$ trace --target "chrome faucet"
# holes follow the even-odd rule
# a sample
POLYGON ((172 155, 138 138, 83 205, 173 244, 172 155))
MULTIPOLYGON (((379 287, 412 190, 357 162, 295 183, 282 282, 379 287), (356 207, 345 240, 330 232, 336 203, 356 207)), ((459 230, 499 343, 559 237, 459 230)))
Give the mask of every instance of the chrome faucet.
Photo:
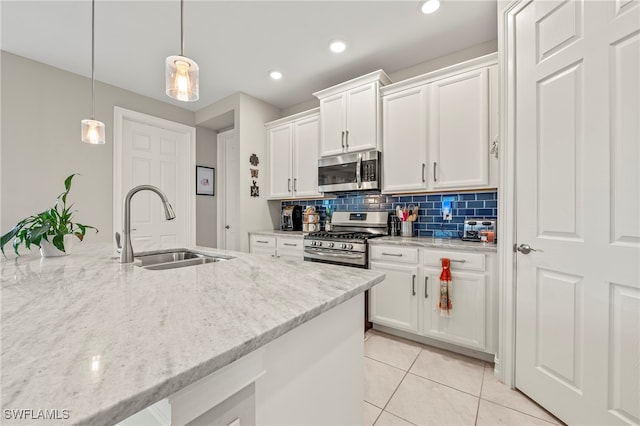
POLYGON ((147 190, 154 192, 161 198, 165 212, 165 216, 167 220, 171 220, 175 219, 175 213, 165 194, 157 187, 150 185, 141 185, 133 188, 128 192, 124 200, 123 233, 123 241, 120 260, 120 263, 131 263, 134 259, 134 255, 131 242, 130 206, 133 195, 140 191, 147 190))

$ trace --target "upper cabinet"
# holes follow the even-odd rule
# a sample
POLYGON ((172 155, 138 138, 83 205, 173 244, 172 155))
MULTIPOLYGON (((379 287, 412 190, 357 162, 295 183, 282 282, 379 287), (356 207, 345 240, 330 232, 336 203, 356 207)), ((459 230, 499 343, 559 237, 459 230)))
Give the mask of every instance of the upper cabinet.
POLYGON ((491 143, 497 139, 497 72, 497 55, 484 57, 388 86, 382 90, 383 120, 383 193, 437 190, 451 190, 488 188, 497 186, 497 157, 490 155, 491 143))
POLYGON ((320 156, 327 156, 350 152, 380 148, 380 87, 391 82, 389 78, 383 71, 380 70, 313 94, 320 100, 320 156))
POLYGON ((319 111, 318 108, 264 124, 267 129, 267 136, 269 147, 269 199, 297 198, 318 197, 322 195, 318 190, 318 177, 317 173, 319 130, 319 111))

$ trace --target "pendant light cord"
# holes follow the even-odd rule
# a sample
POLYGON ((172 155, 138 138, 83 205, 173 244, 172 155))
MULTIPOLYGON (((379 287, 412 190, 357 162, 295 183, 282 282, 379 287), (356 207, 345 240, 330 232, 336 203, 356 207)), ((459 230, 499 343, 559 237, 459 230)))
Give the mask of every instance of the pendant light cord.
POLYGON ((184 17, 183 19, 184 11, 184 0, 181 0, 181 13, 180 11, 181 17, 180 27, 181 37, 181 45, 180 56, 184 56, 184 36, 183 25, 184 17))
POLYGON ((91 62, 91 80, 92 84, 91 91, 91 109, 92 113, 91 118, 93 121, 95 118, 95 103, 94 99, 95 85, 95 61, 94 54, 95 46, 94 48, 95 30, 95 0, 92 0, 92 27, 91 62))

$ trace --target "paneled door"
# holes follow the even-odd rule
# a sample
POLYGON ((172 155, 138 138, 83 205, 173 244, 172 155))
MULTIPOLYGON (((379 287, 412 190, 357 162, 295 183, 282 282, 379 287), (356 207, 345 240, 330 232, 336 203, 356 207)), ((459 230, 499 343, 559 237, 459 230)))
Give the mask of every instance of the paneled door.
POLYGON ((230 130, 219 133, 217 137, 218 149, 218 201, 217 205, 218 219, 218 230, 217 247, 221 249, 236 251, 240 251, 240 236, 238 232, 239 190, 239 173, 238 169, 239 159, 239 142, 235 130, 230 130))
POLYGON ((568 424, 640 424, 640 177, 638 164, 640 157, 639 103, 640 91, 640 1, 522 1, 512 12, 511 48, 514 71, 515 121, 517 241, 516 330, 516 386, 568 424))
POLYGON ((117 232, 122 231, 123 200, 128 191, 137 185, 152 185, 161 189, 167 196, 174 209, 176 216, 175 220, 169 221, 165 219, 164 212, 160 198, 156 194, 146 191, 139 192, 133 196, 131 203, 131 238, 134 252, 166 248, 189 246, 193 244, 195 231, 195 203, 194 190, 195 184, 194 157, 195 133, 193 128, 120 108, 116 108, 114 160, 114 227, 117 232))

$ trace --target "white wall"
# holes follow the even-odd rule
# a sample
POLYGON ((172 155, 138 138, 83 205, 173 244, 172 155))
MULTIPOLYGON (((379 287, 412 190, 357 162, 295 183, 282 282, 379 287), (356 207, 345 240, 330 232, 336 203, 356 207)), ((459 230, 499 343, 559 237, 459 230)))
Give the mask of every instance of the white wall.
MULTIPOLYGON (((217 247, 217 204, 218 194, 216 190, 214 196, 196 195, 196 245, 207 247, 217 247)), ((215 131, 201 127, 196 127, 196 165, 216 168, 214 176, 215 183, 218 181, 217 170, 217 134, 215 131)))
POLYGON ((113 107, 117 106, 188 125, 194 125, 193 112, 96 81, 96 118, 106 124, 106 145, 91 146, 80 141, 80 120, 91 117, 90 80, 85 77, 2 51, 1 56, 1 149, 1 233, 8 231, 18 220, 52 206, 56 196, 64 190, 63 182, 66 176, 76 172, 82 174, 74 179, 69 201, 75 203, 77 221, 98 227, 100 233, 86 237, 91 241, 113 241, 112 217, 113 107))

